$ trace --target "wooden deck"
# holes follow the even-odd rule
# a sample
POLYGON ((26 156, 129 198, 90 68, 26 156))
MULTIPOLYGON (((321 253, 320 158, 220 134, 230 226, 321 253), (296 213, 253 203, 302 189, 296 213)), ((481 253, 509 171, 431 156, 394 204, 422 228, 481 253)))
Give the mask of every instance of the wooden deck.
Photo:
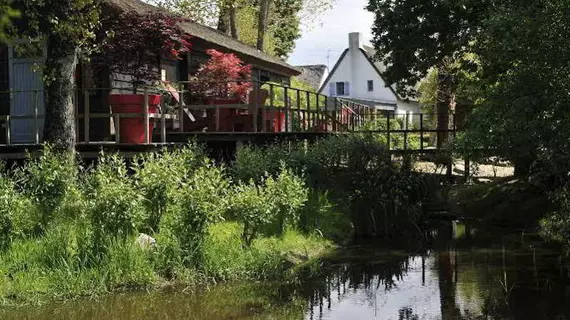
MULTIPOLYGON (((398 114, 336 97, 332 98, 316 93, 275 84, 255 82, 248 103, 220 103, 219 98, 213 103, 196 103, 182 83, 180 89, 168 91, 176 99, 166 99, 164 95, 159 106, 149 106, 149 96, 154 92, 144 89, 144 104, 139 112, 120 113, 112 112, 113 107, 94 105, 95 101, 106 103, 107 99, 94 100, 94 98, 119 93, 124 89, 113 88, 80 90, 75 93, 76 115, 77 150, 83 158, 95 158, 101 151, 118 152, 128 157, 143 152, 148 152, 166 148, 174 148, 193 140, 206 143, 211 150, 226 150, 221 153, 230 153, 241 143, 264 144, 283 141, 314 140, 334 134, 360 134, 365 133, 384 137, 393 154, 435 153, 435 139, 441 134, 454 135, 456 130, 454 115, 449 115, 452 125, 445 129, 437 128, 434 123, 438 115, 416 114, 398 114), (144 138, 140 144, 125 143, 125 137, 121 137, 121 123, 132 123, 132 119, 140 122, 140 128, 144 128, 144 138), (107 107, 108 112, 100 112, 107 107)), ((0 115, 0 159, 23 159, 27 152, 34 153, 41 145, 41 132, 44 117, 37 99, 28 99, 35 104, 27 108, 32 113, 15 115, 0 115), (27 120, 29 138, 25 143, 14 138, 18 130, 15 126, 27 120)), ((12 95, 23 94, 38 95, 38 90, 27 92, 8 92, 12 95)))

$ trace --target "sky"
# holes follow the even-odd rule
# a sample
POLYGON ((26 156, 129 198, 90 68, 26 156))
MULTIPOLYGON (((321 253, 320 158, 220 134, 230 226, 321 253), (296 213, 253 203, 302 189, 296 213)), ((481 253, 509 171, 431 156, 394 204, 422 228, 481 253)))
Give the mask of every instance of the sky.
POLYGON ((332 68, 342 53, 348 46, 348 34, 351 32, 361 32, 365 43, 369 42, 372 38, 371 29, 374 19, 374 15, 364 9, 367 4, 368 0, 337 0, 335 7, 322 15, 321 23, 309 30, 303 30, 303 35, 296 43, 296 48, 287 61, 293 65, 301 65, 322 64, 327 65, 327 60, 329 68, 332 68), (327 59, 327 55, 331 56, 327 59))

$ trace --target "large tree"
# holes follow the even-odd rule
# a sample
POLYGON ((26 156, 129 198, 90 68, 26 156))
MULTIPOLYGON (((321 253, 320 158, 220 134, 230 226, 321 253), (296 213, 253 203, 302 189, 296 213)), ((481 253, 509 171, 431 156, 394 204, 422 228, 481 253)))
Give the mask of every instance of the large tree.
POLYGON ((534 167, 536 171, 559 177, 566 177, 569 170, 570 146, 570 78, 570 29, 567 24, 570 19, 570 2, 563 0, 504 0, 496 3, 482 27, 478 40, 474 47, 481 61, 482 71, 480 76, 484 90, 481 101, 476 107, 469 121, 465 139, 467 150, 490 149, 497 155, 510 159, 515 163, 517 173, 526 174, 534 167))
MULTIPOLYGON (((416 84, 425 77, 430 69, 435 67, 438 71, 437 76, 437 86, 436 111, 438 115, 438 129, 448 129, 449 121, 449 114, 454 102, 454 93, 457 85, 454 72, 455 63, 469 52, 471 44, 478 34, 480 25, 486 14, 490 0, 434 0, 430 1, 420 0, 369 0, 368 10, 375 14, 375 21, 372 29, 373 35, 372 41, 377 52, 376 58, 386 63, 387 67, 384 75, 390 85, 395 84, 398 91, 405 96, 414 96, 416 84)), ((438 145, 442 146, 447 137, 446 133, 440 133, 438 137, 438 145)))
POLYGON ((17 30, 16 36, 37 44, 47 46, 47 56, 43 70, 43 76, 46 100, 45 111, 44 139, 58 149, 70 151, 74 150, 76 139, 75 116, 73 100, 74 92, 74 77, 79 55, 92 48, 91 41, 94 37, 94 31, 98 25, 100 9, 99 10, 100 0, 19 0, 13 4, 22 14, 22 19, 16 24, 17 30))
POLYGON ((270 54, 285 58, 293 51, 296 40, 301 36, 301 26, 309 28, 315 25, 324 12, 331 9, 336 0, 146 0, 159 5, 171 11, 217 29, 252 46, 258 47, 270 54))

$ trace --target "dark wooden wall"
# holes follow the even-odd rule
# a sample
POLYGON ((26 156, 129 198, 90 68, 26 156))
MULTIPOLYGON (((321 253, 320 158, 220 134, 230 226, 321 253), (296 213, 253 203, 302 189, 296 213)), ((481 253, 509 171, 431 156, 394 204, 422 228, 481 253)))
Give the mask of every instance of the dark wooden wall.
MULTIPOLYGON (((10 90, 9 83, 9 69, 8 50, 8 46, 0 43, 0 115, 8 115, 10 112, 10 95, 6 92, 10 90)), ((0 143, 6 143, 6 138, 5 123, 0 122, 0 143)))

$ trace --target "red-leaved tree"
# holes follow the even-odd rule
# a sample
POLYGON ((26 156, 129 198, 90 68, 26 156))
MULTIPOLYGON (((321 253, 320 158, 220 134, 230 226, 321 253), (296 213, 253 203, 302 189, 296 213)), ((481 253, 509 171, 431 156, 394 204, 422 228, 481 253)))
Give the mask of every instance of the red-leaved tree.
POLYGON ((193 95, 201 97, 238 99, 242 101, 246 100, 247 94, 252 88, 251 78, 252 66, 246 64, 234 54, 230 53, 224 53, 211 49, 206 52, 211 57, 209 61, 202 65, 192 81, 191 90, 193 95))
POLYGON ((110 72, 129 76, 135 95, 140 87, 161 79, 160 64, 162 58, 179 59, 181 54, 190 51, 190 36, 183 31, 178 24, 183 20, 160 13, 151 13, 144 15, 133 13, 125 13, 112 23, 111 30, 111 36, 107 39, 102 47, 100 56, 95 60, 98 67, 108 67, 110 72))

